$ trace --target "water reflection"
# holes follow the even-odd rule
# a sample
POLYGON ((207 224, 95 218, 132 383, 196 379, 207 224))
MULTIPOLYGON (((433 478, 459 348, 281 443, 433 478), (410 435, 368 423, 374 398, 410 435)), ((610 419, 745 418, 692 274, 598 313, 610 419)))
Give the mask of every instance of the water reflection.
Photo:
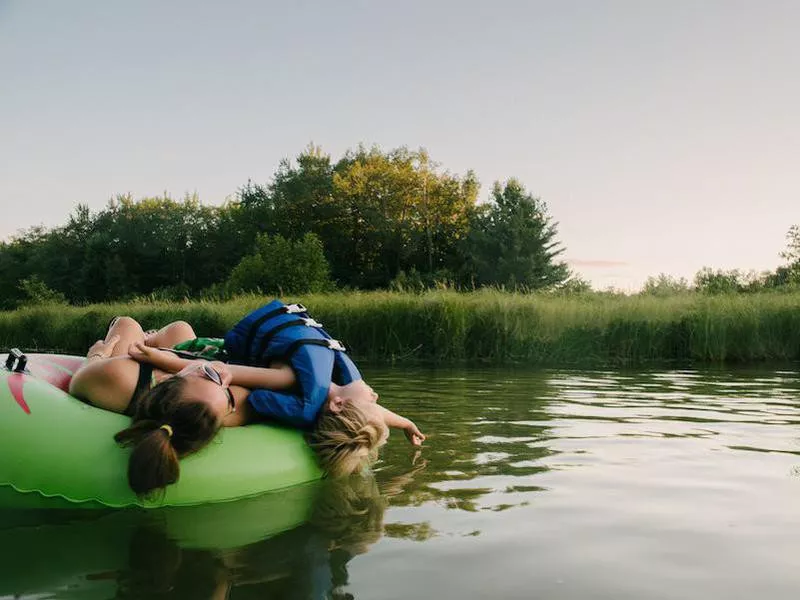
POLYGON ((800 582, 795 560, 800 550, 800 512, 796 511, 800 465, 800 382, 793 371, 731 371, 585 372, 505 370, 371 370, 370 380, 389 405, 414 419, 429 437, 422 451, 411 448, 400 435, 391 438, 372 474, 340 482, 326 482, 226 505, 153 511, 0 511, 0 596, 64 598, 396 598, 418 597, 589 598, 742 598, 758 594, 773 599, 794 598, 800 582))
MULTIPOLYGON (((392 500, 393 507, 433 505, 470 512, 506 510, 516 506, 527 506, 529 493, 543 491, 542 487, 519 482, 551 468, 542 460, 557 452, 546 443, 552 438, 552 414, 549 406, 556 391, 545 373, 526 371, 472 371, 468 373, 436 370, 419 370, 408 374, 402 379, 381 374, 373 377, 375 387, 381 389, 384 398, 396 400, 401 411, 411 414, 430 436, 423 453, 430 466, 392 500)), ((390 444, 377 471, 378 478, 394 475, 396 471, 409 463, 411 451, 401 444, 390 444)))
MULTIPOLYGON (((422 459, 405 473, 388 478, 381 488, 372 472, 337 481, 325 481, 233 503, 157 511, 88 509, 24 510, 4 510, 0 534, 0 545, 6 555, 0 565, 0 597, 35 597, 42 592, 49 598, 194 598, 338 598, 353 597, 341 590, 348 582, 348 562, 366 551, 384 535, 384 515, 390 498, 400 493, 427 464, 422 459)), ((431 533, 428 523, 401 527, 388 527, 388 535, 419 540, 431 533)))

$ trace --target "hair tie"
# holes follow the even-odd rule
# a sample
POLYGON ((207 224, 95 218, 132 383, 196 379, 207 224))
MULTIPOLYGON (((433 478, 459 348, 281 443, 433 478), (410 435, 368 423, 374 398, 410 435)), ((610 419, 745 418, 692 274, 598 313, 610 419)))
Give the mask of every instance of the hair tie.
POLYGON ((167 424, 163 424, 158 428, 166 431, 168 438, 171 438, 173 435, 173 430, 171 426, 167 424))

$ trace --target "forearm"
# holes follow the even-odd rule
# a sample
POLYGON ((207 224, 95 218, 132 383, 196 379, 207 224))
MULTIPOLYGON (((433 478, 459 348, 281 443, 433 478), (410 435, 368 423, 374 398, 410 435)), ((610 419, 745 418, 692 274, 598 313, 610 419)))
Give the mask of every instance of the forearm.
POLYGON ((237 385, 250 389, 260 389, 279 390, 291 388, 296 382, 296 377, 292 368, 287 365, 276 368, 254 367, 232 364, 227 365, 232 377, 231 383, 237 385))
POLYGON ((141 360, 148 363, 157 368, 168 373, 176 373, 188 366, 196 361, 182 358, 169 351, 162 350, 142 358, 137 358, 137 360, 141 360))
POLYGON ((404 429, 410 425, 411 421, 405 417, 401 416, 382 406, 375 404, 382 412, 385 424, 391 428, 404 429))
MULTIPOLYGON (((296 380, 294 372, 288 365, 282 365, 275 367, 255 367, 233 364, 225 364, 215 361, 210 361, 211 366, 218 370, 226 384, 239 386, 250 389, 282 390, 293 386, 296 380)), ((182 358, 169 350, 164 350, 148 347, 143 344, 135 344, 130 350, 131 357, 140 362, 146 362, 161 370, 171 373, 176 373, 189 366, 198 364, 199 360, 182 358)))
POLYGON ((379 405, 376 405, 382 412, 385 424, 389 427, 403 430, 404 434, 409 442, 415 446, 419 446, 425 441, 426 437, 411 420, 395 413, 379 405))

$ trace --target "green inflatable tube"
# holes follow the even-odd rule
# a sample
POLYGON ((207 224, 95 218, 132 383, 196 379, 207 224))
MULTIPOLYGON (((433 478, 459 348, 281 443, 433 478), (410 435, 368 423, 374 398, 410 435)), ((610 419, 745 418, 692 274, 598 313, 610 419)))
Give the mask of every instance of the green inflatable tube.
MULTIPOLYGON (((180 480, 167 488, 165 496, 156 502, 141 502, 128 488, 126 476, 129 450, 118 447, 113 438, 114 434, 127 426, 130 418, 84 404, 67 394, 69 380, 82 361, 81 357, 47 354, 31 354, 24 372, 13 372, 1 366, 6 364, 7 355, 0 355, 0 485, 17 491, 61 498, 72 503, 88 503, 87 507, 101 505, 109 507, 142 506, 146 507, 187 506, 236 500, 317 480, 322 474, 300 431, 263 424, 221 430, 213 442, 200 452, 182 459, 180 480)), ((5 502, 0 494, 0 508, 5 502)))

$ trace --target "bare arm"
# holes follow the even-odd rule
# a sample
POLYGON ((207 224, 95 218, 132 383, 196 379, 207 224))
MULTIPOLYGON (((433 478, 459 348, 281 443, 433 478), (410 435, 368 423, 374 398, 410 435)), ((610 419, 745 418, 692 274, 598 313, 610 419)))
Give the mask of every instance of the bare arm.
MULTIPOLYGON (((239 365, 216 363, 231 375, 230 384, 252 389, 260 388, 274 390, 286 389, 294 385, 296 381, 294 371, 288 366, 282 366, 278 368, 254 367, 239 365)), ((129 350, 131 357, 140 362, 148 362, 157 368, 170 373, 175 373, 197 362, 196 360, 182 358, 169 351, 149 347, 142 344, 134 344, 129 350)))
POLYGON ((116 412, 122 412, 126 409, 132 392, 135 388, 138 372, 138 368, 129 358, 117 357, 106 359, 99 357, 93 358, 88 358, 75 373, 70 382, 69 393, 76 397, 89 402, 95 406, 116 412))
POLYGON ((426 437, 410 419, 397 414, 382 406, 376 404, 383 414, 384 421, 388 427, 393 428, 401 429, 410 443, 415 446, 420 446, 426 437))
MULTIPOLYGON (((113 335, 107 340, 98 340, 89 348, 86 358, 70 379, 69 393, 74 396, 97 405, 99 399, 105 399, 112 395, 114 382, 113 375, 119 375, 117 365, 112 363, 117 361, 109 361, 120 339, 120 335, 113 335)), ((100 407, 115 409, 110 406, 104 406, 101 402, 100 407)), ((112 397, 111 404, 116 404, 112 397)))
POLYGON ((225 365, 232 375, 232 383, 250 389, 263 389, 278 390, 290 388, 296 383, 296 377, 292 368, 286 365, 275 368, 271 367, 253 367, 241 365, 228 364, 225 365))

